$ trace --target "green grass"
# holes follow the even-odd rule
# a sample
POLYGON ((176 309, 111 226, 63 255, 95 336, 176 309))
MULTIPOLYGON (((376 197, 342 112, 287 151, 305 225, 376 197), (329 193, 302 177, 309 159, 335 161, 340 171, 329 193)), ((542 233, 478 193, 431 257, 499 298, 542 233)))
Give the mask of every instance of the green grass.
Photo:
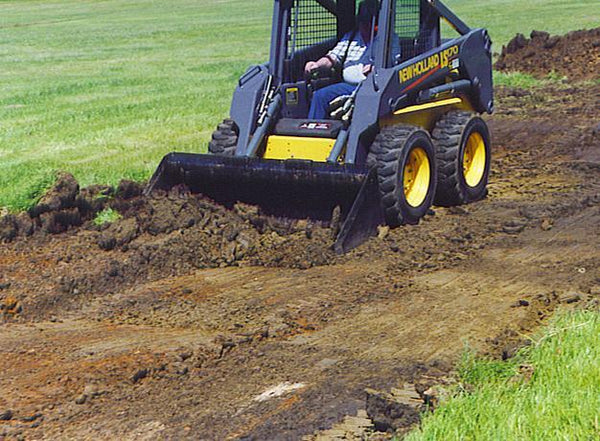
POLYGON ((106 224, 112 223, 122 218, 122 216, 115 210, 111 208, 106 208, 99 212, 94 219, 93 223, 98 226, 102 226, 106 224))
POLYGON ((120 178, 147 179, 164 154, 170 151, 203 151, 214 126, 227 114, 235 81, 248 65, 264 59, 268 51, 270 2, 175 0, 171 2, 110 0, 106 1, 55 0, 51 1, 3 1, 0 34, 1 89, 0 100, 0 205, 16 210, 27 207, 50 181, 56 169, 72 172, 82 185, 97 183, 116 184, 120 178))
POLYGON ((497 86, 503 86, 526 89, 543 86, 549 84, 560 84, 563 82, 564 78, 555 73, 551 73, 544 78, 539 79, 529 74, 518 72, 503 72, 493 71, 494 85, 497 86))
MULTIPOLYGON (((149 177, 163 155, 173 150, 204 152, 213 127, 228 113, 232 93, 237 79, 247 66, 268 59, 272 0, 173 0, 166 2, 151 0, 3 0, 0 28, 0 206, 16 210, 27 208, 51 181, 57 169, 72 172, 83 186, 91 184, 115 184, 122 178, 141 180, 149 177)), ((555 33, 585 27, 600 26, 600 12, 596 1, 540 1, 494 0, 483 3, 475 0, 449 0, 448 4, 471 26, 489 26, 497 49, 517 32, 528 33, 532 28, 545 29, 555 33)))
POLYGON ((544 84, 543 80, 536 78, 529 74, 518 72, 510 72, 508 73, 493 71, 494 86, 503 86, 527 89, 534 87, 538 87, 544 84))
POLYGON ((474 389, 471 393, 463 392, 450 399, 433 413, 425 416, 420 430, 413 431, 405 441, 444 440, 498 440, 509 441, 600 440, 600 313, 589 311, 580 312, 559 314, 531 345, 524 349, 514 358, 506 362, 479 359, 467 353, 459 372, 464 389, 474 389), (533 374, 529 381, 526 375, 519 374, 519 368, 523 365, 533 368, 533 374))

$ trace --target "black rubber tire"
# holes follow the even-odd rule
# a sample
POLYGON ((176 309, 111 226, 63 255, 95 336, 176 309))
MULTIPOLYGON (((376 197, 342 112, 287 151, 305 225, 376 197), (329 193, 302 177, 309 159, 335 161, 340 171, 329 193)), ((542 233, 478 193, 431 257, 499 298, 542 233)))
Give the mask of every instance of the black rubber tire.
POLYGON ((230 119, 225 119, 222 123, 218 125, 217 129, 213 132, 211 141, 209 142, 208 151, 210 154, 222 156, 234 156, 237 144, 239 132, 238 128, 234 121, 230 119))
POLYGON ((374 151, 373 152, 373 148, 371 148, 371 149, 368 153, 366 161, 366 164, 369 170, 377 165, 377 157, 374 151))
POLYGON ((422 217, 427 213, 433 202, 436 185, 435 149, 429 134, 424 130, 418 127, 406 125, 395 125, 382 128, 372 146, 371 150, 377 157, 377 167, 378 181, 386 223, 391 227, 395 227, 405 224, 417 224, 422 217), (407 202, 403 186, 405 165, 411 151, 418 147, 422 148, 425 152, 430 165, 430 180, 428 189, 422 203, 416 208, 407 202))
POLYGON ((474 113, 463 111, 451 111, 444 115, 437 123, 432 133, 432 137, 436 150, 437 168, 438 172, 435 204, 446 207, 460 205, 476 201, 485 197, 487 193, 487 185, 489 177, 491 154, 491 146, 489 130, 485 121, 474 113), (483 174, 477 186, 469 186, 465 179, 463 167, 463 159, 466 143, 473 132, 477 132, 482 136, 485 147, 485 165, 483 174))

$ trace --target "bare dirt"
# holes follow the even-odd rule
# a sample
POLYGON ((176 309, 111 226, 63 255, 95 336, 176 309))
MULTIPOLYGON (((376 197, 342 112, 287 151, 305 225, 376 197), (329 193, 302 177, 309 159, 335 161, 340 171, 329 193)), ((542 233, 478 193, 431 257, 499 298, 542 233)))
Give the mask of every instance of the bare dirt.
POLYGON ((531 32, 530 38, 526 38, 523 34, 518 34, 503 48, 499 58, 495 65, 496 69, 502 71, 512 71, 527 72, 537 77, 543 78, 549 74, 554 73, 567 78, 571 81, 592 80, 600 79, 600 27, 589 30, 574 31, 562 36, 551 36, 548 32, 536 31, 531 32))
POLYGON ((600 295, 600 85, 567 85, 529 91, 500 88, 496 115, 488 119, 494 139, 493 169, 487 200, 450 209, 437 208, 417 226, 386 231, 345 256, 331 253, 331 230, 304 222, 290 225, 260 216, 253 207, 239 206, 231 212, 180 189, 150 198, 142 197, 140 185, 124 182, 116 189, 96 187, 81 190, 72 178, 63 174, 56 187, 29 213, 0 219, 0 315, 0 439, 136 439, 276 440, 357 439, 374 430, 402 430, 417 421, 404 402, 421 403, 428 387, 445 382, 466 345, 495 357, 510 357, 557 307, 594 307, 600 295), (95 213, 110 205, 124 216, 108 227, 96 227, 91 221, 95 213), (395 411, 385 403, 403 396, 395 411))

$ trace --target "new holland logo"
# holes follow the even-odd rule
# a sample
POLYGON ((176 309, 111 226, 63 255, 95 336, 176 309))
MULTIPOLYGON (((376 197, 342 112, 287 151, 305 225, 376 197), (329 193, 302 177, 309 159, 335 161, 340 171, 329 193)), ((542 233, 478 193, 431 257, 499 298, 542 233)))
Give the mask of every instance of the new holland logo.
POLYGON ((428 57, 399 71, 399 78, 401 83, 404 83, 427 73, 432 73, 434 71, 448 67, 454 68, 454 63, 450 64, 459 54, 459 45, 455 45, 442 51, 428 57))

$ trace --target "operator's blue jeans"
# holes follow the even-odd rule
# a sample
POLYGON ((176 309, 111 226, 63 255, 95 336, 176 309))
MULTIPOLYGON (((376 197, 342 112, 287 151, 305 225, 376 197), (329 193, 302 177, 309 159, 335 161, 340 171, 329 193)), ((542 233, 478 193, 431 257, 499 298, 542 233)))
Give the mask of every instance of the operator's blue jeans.
POLYGON ((329 103, 334 99, 342 95, 349 95, 356 89, 357 85, 353 85, 348 83, 343 82, 331 85, 318 90, 314 93, 311 104, 308 116, 308 119, 328 119, 329 117, 328 113, 329 103))

